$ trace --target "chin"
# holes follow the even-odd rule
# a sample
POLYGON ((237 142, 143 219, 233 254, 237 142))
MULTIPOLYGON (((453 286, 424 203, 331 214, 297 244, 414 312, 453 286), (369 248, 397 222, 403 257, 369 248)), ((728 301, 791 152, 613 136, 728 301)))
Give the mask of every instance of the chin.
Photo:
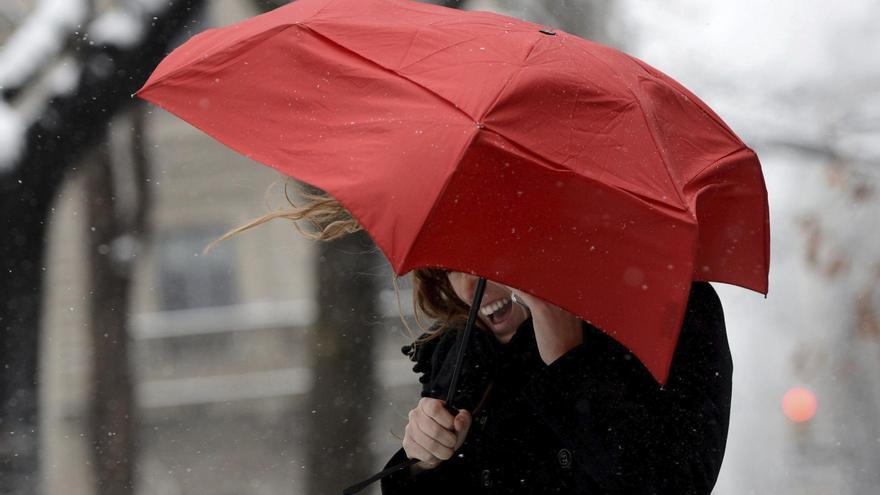
POLYGON ((510 341, 515 333, 515 329, 510 331, 498 331, 494 330, 492 331, 497 340, 505 344, 510 341))

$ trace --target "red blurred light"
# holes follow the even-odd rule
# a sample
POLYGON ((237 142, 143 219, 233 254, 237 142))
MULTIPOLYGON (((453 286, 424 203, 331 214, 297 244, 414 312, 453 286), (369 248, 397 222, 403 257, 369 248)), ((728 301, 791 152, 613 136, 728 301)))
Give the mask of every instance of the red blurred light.
POLYGON ((811 390, 801 387, 795 387, 788 390, 783 397, 782 402, 783 413, 791 420, 798 423, 811 420, 815 415, 817 408, 817 400, 815 395, 811 390))

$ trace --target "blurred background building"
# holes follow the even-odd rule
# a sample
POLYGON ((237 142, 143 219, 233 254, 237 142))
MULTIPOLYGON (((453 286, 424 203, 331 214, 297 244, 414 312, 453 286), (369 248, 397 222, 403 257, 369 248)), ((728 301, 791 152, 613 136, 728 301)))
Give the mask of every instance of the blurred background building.
MULTIPOLYGON (((322 369, 313 356, 324 341, 315 333, 321 315, 320 264, 325 254, 281 220, 224 242, 206 256, 201 249, 227 230, 284 203, 283 178, 266 167, 250 162, 160 109, 143 105, 116 112, 101 142, 71 166, 52 204, 47 235, 39 366, 40 483, 45 493, 87 494, 108 492, 97 462, 106 458, 95 435, 119 433, 95 426, 94 399, 101 372, 129 371, 131 410, 133 483, 126 494, 230 494, 323 493, 310 449, 325 436, 332 447, 334 429, 315 421, 316 416, 336 417, 333 409, 363 398, 363 444, 324 453, 339 465, 338 491, 361 478, 362 467, 345 466, 354 456, 376 471, 399 446, 407 414, 417 401, 419 385, 399 347, 408 341, 398 310, 387 262, 364 242, 350 249, 368 259, 353 274, 374 286, 376 315, 355 324, 364 334, 343 336, 367 350, 375 366, 363 370, 338 367, 342 378, 365 372, 373 383, 357 397, 309 398, 322 369), (95 180, 87 170, 101 164, 137 161, 139 152, 149 160, 147 224, 140 236, 116 235, 106 242, 95 241, 95 180), (126 315, 125 355, 104 351, 97 341, 121 337, 95 331, 95 294, 94 253, 130 270, 129 306, 109 308, 126 315), (116 356, 125 362, 105 369, 102 364, 116 356)), ((772 265, 769 297, 715 283, 723 302, 735 366, 733 405, 728 450, 715 494, 767 493, 780 494, 874 493, 880 483, 880 325, 879 317, 880 239, 876 232, 877 182, 880 174, 880 66, 873 59, 880 42, 880 6, 868 0, 850 2, 836 7, 817 1, 711 3, 683 0, 665 2, 576 0, 472 0, 461 7, 497 11, 605 41, 639 57, 682 82, 712 106, 761 157, 771 201, 772 265), (783 398, 802 389, 807 404, 783 407, 783 398)), ((16 61, 9 52, 14 33, 31 17, 59 1, 14 0, 0 4, 0 76, 16 61)), ((269 0, 209 0, 184 39, 200 28, 234 22, 273 6, 269 0)), ((37 90, 5 93, 2 112, 39 113, 37 90)), ((137 1, 89 1, 89 20, 137 1)), ((64 80, 63 61, 29 84, 46 87, 64 80)), ((115 168, 117 203, 139 194, 124 184, 126 169, 115 168)), ((109 17, 103 30, 117 36, 131 28, 122 17, 109 17)), ((0 124, 0 145, 13 147, 17 132, 0 124)), ((406 312, 412 297, 404 280, 400 297, 406 312)))

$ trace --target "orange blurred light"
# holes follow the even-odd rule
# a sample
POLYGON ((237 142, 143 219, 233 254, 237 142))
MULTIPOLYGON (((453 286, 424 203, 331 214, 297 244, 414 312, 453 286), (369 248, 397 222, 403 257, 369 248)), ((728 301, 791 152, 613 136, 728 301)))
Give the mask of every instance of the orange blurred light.
POLYGON ((782 402, 783 413, 791 420, 795 422, 803 422, 811 420, 815 415, 817 407, 817 400, 815 395, 811 390, 800 387, 795 387, 788 390, 783 397, 782 402))

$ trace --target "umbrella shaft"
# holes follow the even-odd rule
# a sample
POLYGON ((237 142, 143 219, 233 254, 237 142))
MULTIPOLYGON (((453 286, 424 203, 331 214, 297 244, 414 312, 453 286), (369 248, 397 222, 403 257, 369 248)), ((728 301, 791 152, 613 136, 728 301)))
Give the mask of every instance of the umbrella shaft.
POLYGON ((463 332, 459 334, 457 341, 457 354, 452 377, 447 394, 446 405, 449 410, 457 415, 457 410, 452 406, 454 398, 461 366, 463 361, 466 344, 469 340, 470 334, 475 323, 482 299, 486 284, 486 278, 480 277, 477 283, 469 313, 467 323, 463 332))

